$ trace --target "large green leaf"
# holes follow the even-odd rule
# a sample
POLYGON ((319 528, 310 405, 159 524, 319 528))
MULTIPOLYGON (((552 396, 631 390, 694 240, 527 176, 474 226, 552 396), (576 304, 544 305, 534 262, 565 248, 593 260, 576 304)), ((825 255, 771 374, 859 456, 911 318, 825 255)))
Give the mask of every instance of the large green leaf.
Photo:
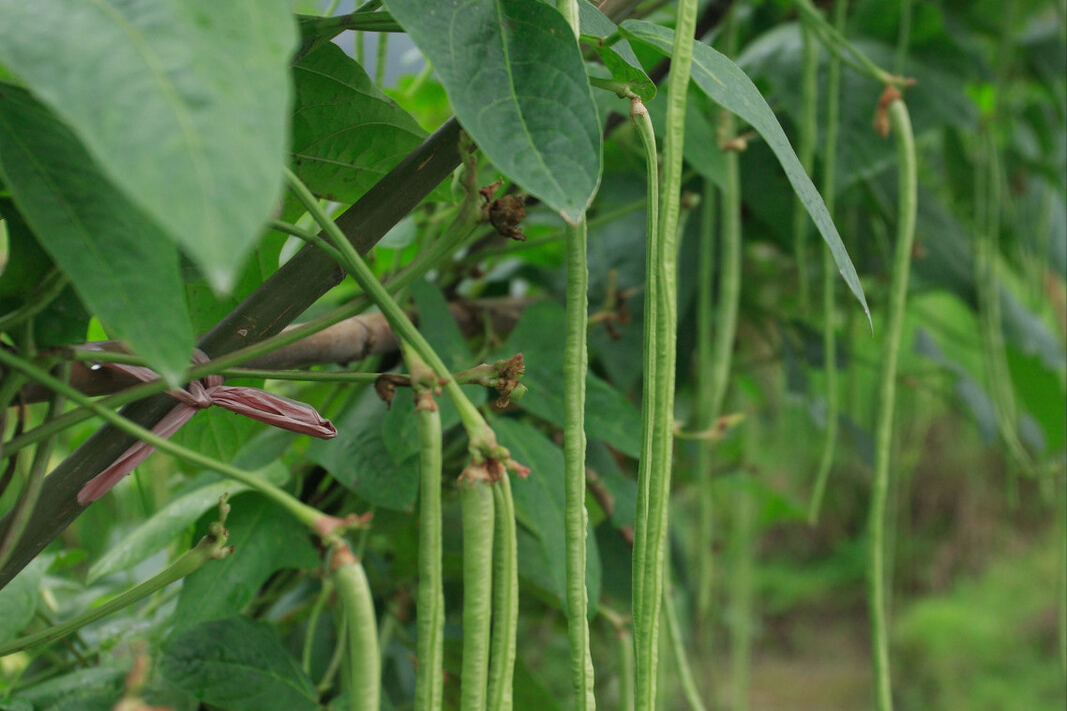
POLYGON ((169 682, 190 693, 202 702, 234 711, 261 711, 265 709, 292 711, 313 711, 320 708, 314 685, 295 659, 285 650, 273 628, 265 623, 237 617, 203 623, 170 640, 165 647, 159 670, 169 682))
MULTIPOLYGON (((370 388, 362 394, 353 407, 340 418, 337 437, 328 441, 316 440, 309 446, 307 455, 310 460, 323 467, 336 479, 372 505, 399 511, 412 511, 418 487, 418 466, 414 448, 407 458, 396 462, 382 437, 382 424, 386 417, 386 406, 370 388)), ((410 400, 409 395, 399 391, 394 401, 410 400)), ((417 436, 412 428, 412 441, 417 442, 417 436)))
MULTIPOLYGON (((694 41, 693 48, 692 79, 712 100, 746 121, 761 135, 775 154, 796 193, 829 247, 840 272, 849 288, 860 302, 869 318, 869 311, 859 278, 821 197, 799 161, 774 113, 748 76, 729 59, 706 44, 694 41)), ((668 55, 673 51, 674 31, 646 21, 628 20, 620 25, 622 35, 643 42, 668 55)))
POLYGON ((411 117, 378 89, 360 66, 333 43, 327 43, 301 59, 293 68, 296 92, 292 129, 292 151, 295 171, 314 193, 335 201, 349 203, 355 202, 386 173, 422 142, 426 134, 411 117))
POLYGON ((177 377, 186 367, 193 347, 193 336, 183 292, 176 248, 149 219, 103 176, 72 132, 25 91, 5 84, 0 95, 0 171, 19 209, 49 255, 69 277, 83 303, 107 325, 110 330, 168 379, 177 377))
POLYGON ((570 220, 576 222, 591 200, 599 181, 602 141, 595 109, 582 59, 572 31, 557 10, 539 0, 486 0, 482 2, 391 0, 385 3, 441 77, 460 123, 500 170, 570 220))
POLYGON ((240 612, 255 596, 260 587, 275 571, 286 568, 311 568, 317 565, 318 557, 312 547, 305 527, 276 504, 259 495, 245 495, 234 507, 228 519, 229 543, 234 546, 234 552, 225 558, 201 568, 185 579, 174 617, 175 629, 184 629, 203 621, 223 618, 240 612))
POLYGON ((106 175, 191 255, 218 290, 229 289, 239 266, 280 197, 290 98, 289 57, 296 44, 295 26, 286 0, 192 0, 68 2, 64 0, 0 0, 0 61, 26 84, 32 93, 68 123, 106 175))

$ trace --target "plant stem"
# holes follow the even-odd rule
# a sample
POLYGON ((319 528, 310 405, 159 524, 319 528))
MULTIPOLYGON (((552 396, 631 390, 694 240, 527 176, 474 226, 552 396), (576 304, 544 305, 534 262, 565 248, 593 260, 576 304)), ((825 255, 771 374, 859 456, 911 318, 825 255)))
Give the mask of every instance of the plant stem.
POLYGON ((653 407, 642 411, 643 441, 651 444, 651 456, 640 461, 638 495, 646 497, 644 508, 639 502, 638 511, 645 516, 636 520, 635 544, 641 543, 640 567, 634 567, 635 655, 636 662, 635 703, 638 711, 651 711, 655 706, 657 695, 659 624, 662 600, 664 560, 667 537, 673 441, 677 311, 676 262, 687 91, 689 85, 697 5, 696 0, 679 0, 668 89, 660 218, 657 233, 649 236, 649 258, 647 266, 645 319, 652 322, 651 328, 646 327, 645 362, 653 367, 644 373, 644 390, 655 389, 656 395, 650 399, 653 407))
MULTIPOLYGON (((702 200, 697 307, 697 358, 695 378, 696 396, 693 427, 694 431, 703 431, 712 426, 715 418, 712 378, 714 369, 712 321, 713 301, 715 234, 715 203, 718 191, 710 180, 705 180, 702 200)), ((696 615, 696 628, 706 631, 711 630, 711 614, 713 601, 714 483, 712 468, 712 441, 701 440, 696 443, 695 467, 699 485, 698 542, 696 549, 696 564, 698 572, 696 615)), ((709 635, 705 634, 701 637, 703 649, 707 644, 709 635)))
POLYGON ((345 545, 334 551, 332 576, 347 622, 349 676, 350 711, 379 711, 381 697, 381 665, 374 607, 368 580, 361 564, 345 545))
POLYGON ((379 32, 377 36, 377 49, 375 67, 375 83, 379 86, 384 86, 385 71, 388 53, 388 35, 383 32, 379 32))
POLYGON ((812 27, 817 31, 823 44, 843 61, 862 75, 867 76, 880 84, 902 88, 909 83, 906 79, 893 75, 879 67, 845 38, 843 34, 829 24, 810 0, 794 0, 794 4, 802 16, 811 22, 812 27))
POLYGON ((916 156, 908 109, 899 97, 889 104, 888 110, 897 150, 898 174, 898 200, 897 235, 889 295, 875 437, 875 462, 869 525, 868 587, 872 634, 872 652, 876 711, 890 711, 893 707, 891 689, 885 578, 886 574, 886 514, 889 489, 897 364, 901 341, 914 236, 917 198, 916 156))
POLYGON ((472 456, 477 462, 487 457, 498 457, 507 454, 496 443, 494 435, 481 415, 455 381, 447 367, 393 298, 387 289, 378 280, 338 227, 326 214, 307 188, 297 176, 286 168, 285 173, 290 187, 334 244, 342 258, 342 265, 356 281, 374 304, 378 306, 396 335, 431 368, 436 376, 442 380, 444 388, 454 403, 469 437, 472 456))
POLYGON ((152 577, 102 604, 63 623, 24 637, 0 645, 0 657, 41 644, 62 638, 86 625, 96 621, 130 605, 162 589, 199 569, 207 562, 225 557, 233 550, 226 545, 228 535, 223 525, 229 508, 224 496, 220 503, 220 519, 211 525, 208 532, 195 547, 188 551, 172 564, 152 577))
MULTIPOLYGON (((739 487, 734 493, 734 504, 732 512, 732 561, 730 596, 732 612, 730 625, 731 711, 748 711, 749 705, 752 635, 753 595, 753 558, 755 554, 755 515, 753 493, 747 488, 739 487)), ((754 425, 748 428, 751 438, 754 425)))
POLYGON ((666 585, 663 592, 663 609, 665 617, 668 640, 672 655, 685 696, 690 707, 694 711, 708 711, 701 698, 689 664, 677 617, 673 599, 666 585))
MULTIPOLYGON (((0 569, 4 566, 20 539, 25 529, 29 516, 37 502, 53 449, 54 437, 48 437, 38 444, 28 475, 13 510, 11 523, 0 538, 0 569)), ((54 392, 47 411, 46 420, 53 418, 62 410, 65 404, 65 396, 60 392, 54 392)), ((60 380, 65 383, 69 377, 70 363, 64 363, 59 366, 60 370, 60 380)))
POLYGON ((483 480, 460 480, 463 538, 463 642, 460 707, 465 711, 482 711, 486 710, 493 578, 494 498, 490 483, 483 480))
POLYGON ((500 481, 492 485, 494 501, 494 536, 492 636, 488 688, 488 708, 494 711, 511 711, 513 704, 513 683, 518 617, 519 590, 515 512, 509 478, 506 474, 500 481))
MULTIPOLYGON (((824 371, 827 383, 826 437, 813 491, 808 510, 808 521, 812 526, 817 523, 829 475, 833 464, 838 432, 839 402, 835 323, 836 309, 835 293, 836 283, 836 269, 832 254, 827 248, 822 251, 824 371)), ((827 84, 827 101, 822 193, 829 215, 834 218, 836 195, 836 161, 839 118, 841 62, 836 55, 830 55, 827 84)), ((834 7, 834 27, 843 33, 849 0, 837 0, 834 7)))
POLYGON ((301 659, 301 666, 305 673, 311 674, 311 658, 317 625, 322 611, 333 592, 333 585, 329 579, 324 579, 321 589, 312 606, 308 619, 301 659))

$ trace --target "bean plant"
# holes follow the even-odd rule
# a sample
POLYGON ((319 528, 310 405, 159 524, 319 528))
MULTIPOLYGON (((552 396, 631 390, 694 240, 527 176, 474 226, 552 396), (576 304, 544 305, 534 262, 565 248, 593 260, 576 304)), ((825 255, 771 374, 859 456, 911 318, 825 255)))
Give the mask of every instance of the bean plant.
POLYGON ((1067 200, 1067 6, 1055 3, 694 0, 368 0, 68 2, 0 0, 0 709, 552 711, 799 708, 1061 708, 1067 679, 1067 200), (810 668, 828 658, 850 682, 811 689, 810 668))

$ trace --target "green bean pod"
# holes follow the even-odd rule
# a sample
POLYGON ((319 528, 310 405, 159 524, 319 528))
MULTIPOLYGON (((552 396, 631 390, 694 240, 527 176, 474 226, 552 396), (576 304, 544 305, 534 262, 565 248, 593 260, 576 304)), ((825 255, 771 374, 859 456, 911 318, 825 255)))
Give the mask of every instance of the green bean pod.
POLYGON ((887 503, 890 484, 890 462, 894 421, 895 387, 914 236, 917 198, 916 154, 908 110, 902 100, 898 98, 889 102, 888 113, 897 148, 899 190, 898 195, 897 236, 891 280, 879 391, 879 407, 875 435, 875 462, 869 525, 868 581, 876 707, 877 711, 889 711, 893 708, 890 681, 885 571, 886 544, 885 537, 887 503))
POLYGON ((427 394, 428 404, 421 402, 416 409, 420 444, 419 463, 420 471, 417 615, 417 648, 418 672, 416 680, 415 707, 418 711, 439 711, 442 706, 443 680, 443 635, 445 614, 442 569, 442 529, 441 496, 442 444, 440 414, 433 400, 427 394))
POLYGON ((461 710, 466 711, 484 711, 487 707, 487 693, 493 577, 494 504, 493 485, 485 479, 472 478, 460 478, 463 539, 463 636, 461 692, 461 710))
POLYGON ((518 579, 516 525, 515 513, 509 478, 505 475, 500 481, 492 485, 494 504, 493 617, 488 690, 489 708, 495 711, 511 711, 513 704, 512 696, 518 617, 519 589, 518 579))
POLYGON ((346 546, 334 552, 333 580, 347 621, 350 707, 351 711, 379 711, 381 692, 381 668, 376 619, 370 588, 363 567, 346 546))

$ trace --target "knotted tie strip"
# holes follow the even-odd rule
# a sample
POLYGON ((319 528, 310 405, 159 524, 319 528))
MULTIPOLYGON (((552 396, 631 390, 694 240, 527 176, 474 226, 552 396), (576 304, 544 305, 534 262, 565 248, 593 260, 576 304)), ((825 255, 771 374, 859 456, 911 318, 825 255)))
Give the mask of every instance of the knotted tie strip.
MULTIPOLYGON (((226 386, 221 375, 209 375, 202 380, 191 381, 184 389, 169 389, 165 391, 179 403, 151 429, 154 434, 168 439, 200 410, 215 405, 276 427, 325 439, 335 437, 338 431, 329 420, 324 418, 310 405, 248 386, 226 386)), ((150 456, 155 448, 144 441, 138 441, 80 490, 77 499, 80 505, 85 506, 103 496, 119 481, 150 456)), ((160 376, 149 368, 102 362, 102 365, 144 382, 156 381, 160 376)), ((192 362, 197 365, 208 362, 208 357, 201 350, 196 350, 192 362)))

